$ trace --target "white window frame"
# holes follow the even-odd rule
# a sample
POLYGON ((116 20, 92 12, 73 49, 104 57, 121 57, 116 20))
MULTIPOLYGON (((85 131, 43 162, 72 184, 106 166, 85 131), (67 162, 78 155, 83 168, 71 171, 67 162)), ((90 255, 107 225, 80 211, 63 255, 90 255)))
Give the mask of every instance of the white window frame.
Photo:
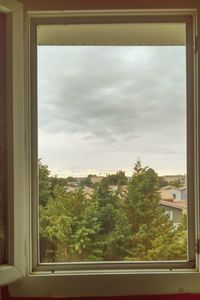
POLYGON ((6 94, 7 112, 6 116, 7 122, 7 132, 8 160, 7 164, 8 168, 7 176, 8 192, 8 200, 6 198, 8 215, 7 220, 7 251, 6 255, 8 264, 0 265, 0 286, 13 282, 23 277, 25 273, 25 263, 24 259, 25 255, 25 246, 24 199, 24 176, 23 167, 21 164, 25 152, 24 143, 24 135, 22 134, 24 131, 23 112, 24 98, 24 77, 23 62, 24 58, 23 49, 23 5, 15 0, 0 0, 0 12, 6 15, 6 48, 7 52, 6 63, 6 94), (17 175, 21 172, 21 176, 17 175))
POLYGON ((194 201, 190 201, 194 199, 194 166, 195 166, 193 153, 194 149, 193 141, 194 125, 192 120, 194 112, 193 110, 195 106, 192 86, 194 77, 193 72, 193 27, 194 17, 192 13, 184 14, 181 12, 171 13, 151 12, 150 14, 143 12, 127 11, 122 12, 98 13, 91 12, 73 13, 61 14, 63 16, 44 14, 39 17, 32 14, 30 17, 30 45, 31 83, 30 87, 31 93, 31 115, 32 119, 30 125, 32 138, 31 143, 32 155, 31 153, 32 162, 31 166, 32 174, 31 182, 32 186, 33 236, 33 250, 32 254, 33 262, 32 269, 35 271, 56 271, 60 270, 73 271, 86 271, 93 270, 98 271, 128 269, 156 269, 154 268, 167 269, 190 268, 195 267, 195 252, 194 248, 195 240, 195 228, 193 215, 194 215, 194 201), (189 261, 187 263, 175 261, 167 262, 123 262, 117 263, 113 262, 83 263, 59 263, 55 264, 51 263, 39 263, 39 233, 38 222, 39 218, 38 187, 38 163, 37 122, 37 44, 37 27, 40 25, 63 24, 119 24, 130 23, 145 23, 149 24, 154 23, 186 23, 186 46, 187 68, 187 150, 188 154, 187 161, 188 181, 188 217, 189 221, 188 250, 189 261))
MULTIPOLYGON (((13 172, 13 181, 9 181, 11 194, 9 199, 10 205, 8 211, 12 221, 12 229, 9 235, 15 241, 11 244, 14 255, 10 255, 12 262, 10 266, 19 272, 18 276, 10 278, 4 284, 18 279, 25 274, 24 278, 20 279, 20 282, 12 283, 9 287, 11 296, 30 296, 35 297, 52 296, 69 297, 92 296, 106 296, 142 294, 198 293, 200 284, 199 261, 199 254, 196 252, 196 268, 179 269, 174 268, 164 268, 161 264, 159 269, 130 269, 125 265, 121 268, 82 270, 74 268, 66 271, 66 266, 61 266, 56 270, 48 267, 41 269, 35 268, 32 249, 32 231, 31 216, 32 206, 31 202, 33 187, 37 183, 31 180, 36 171, 31 161, 36 150, 36 133, 31 120, 36 120, 32 112, 32 105, 36 95, 36 82, 34 75, 34 57, 31 61, 30 50, 34 51, 34 45, 30 42, 31 18, 38 18, 43 19, 60 15, 67 15, 80 17, 84 16, 108 16, 128 14, 144 14, 144 11, 109 11, 95 12, 89 11, 85 12, 39 13, 29 13, 26 22, 26 36, 25 53, 23 53, 23 14, 21 5, 18 6, 18 2, 13 0, 8 1, 0 0, 0 4, 14 1, 16 5, 12 14, 12 36, 13 42, 10 48, 13 59, 10 71, 10 78, 8 82, 12 84, 12 93, 9 97, 13 115, 10 116, 12 125, 9 131, 13 137, 10 142, 14 151, 10 153, 11 161, 10 172, 13 172), (23 59, 25 59, 25 70, 23 66, 23 59)), ((199 117, 197 107, 198 88, 197 75, 198 67, 197 63, 198 53, 195 49, 190 48, 191 54, 194 60, 194 70, 189 70, 189 76, 192 80, 192 87, 190 80, 188 84, 190 96, 194 94, 195 104, 194 114, 188 106, 189 113, 192 117, 190 126, 194 127, 194 135, 187 140, 193 158, 189 157, 189 163, 192 167, 189 171, 195 174, 188 178, 194 178, 194 182, 190 180, 189 184, 193 187, 189 197, 194 196, 195 202, 189 213, 195 218, 195 240, 197 241, 200 235, 199 224, 199 148, 198 127, 199 117)), ((195 10, 172 10, 169 14, 173 13, 182 15, 189 14, 193 16, 193 27, 195 35, 190 37, 193 45, 193 39, 195 39, 197 26, 197 14, 195 10)), ((157 11, 161 18, 167 11, 157 11)), ((155 13, 155 11, 146 11, 147 15, 155 13)), ((192 234, 192 241, 195 246, 194 236, 192 234)), ((37 233, 33 233, 33 237, 37 238, 37 233)))

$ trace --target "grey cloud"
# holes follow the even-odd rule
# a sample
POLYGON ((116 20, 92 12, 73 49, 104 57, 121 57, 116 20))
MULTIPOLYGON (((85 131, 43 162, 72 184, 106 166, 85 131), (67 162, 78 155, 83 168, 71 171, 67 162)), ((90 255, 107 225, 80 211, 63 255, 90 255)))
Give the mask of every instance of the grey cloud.
POLYGON ((39 125, 41 129, 47 132, 87 133, 87 139, 104 141, 112 143, 126 140, 128 138, 136 139, 140 136, 155 134, 160 131, 164 134, 173 134, 174 140, 179 139, 182 143, 185 131, 185 74, 184 47, 147 47, 126 47, 39 47, 39 125))

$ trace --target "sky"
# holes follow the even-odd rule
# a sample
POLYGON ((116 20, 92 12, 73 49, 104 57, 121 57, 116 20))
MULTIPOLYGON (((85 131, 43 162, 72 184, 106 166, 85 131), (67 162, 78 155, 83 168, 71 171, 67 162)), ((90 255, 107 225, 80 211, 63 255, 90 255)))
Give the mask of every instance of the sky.
POLYGON ((131 176, 135 162, 140 159, 143 165, 151 167, 160 175, 173 174, 186 174, 186 79, 185 46, 38 46, 38 155, 49 168, 53 175, 81 177, 91 174, 103 175, 115 173, 119 170, 125 171, 127 176, 131 176))

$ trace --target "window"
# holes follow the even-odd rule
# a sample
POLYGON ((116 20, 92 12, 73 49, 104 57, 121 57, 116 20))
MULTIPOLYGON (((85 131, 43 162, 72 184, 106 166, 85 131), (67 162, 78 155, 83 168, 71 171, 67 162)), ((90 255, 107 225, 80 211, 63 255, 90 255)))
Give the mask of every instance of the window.
MULTIPOLYGON (((47 295, 56 296, 70 296, 119 295, 160 293, 197 292, 199 280, 198 267, 198 255, 195 250, 195 244, 197 239, 198 229, 194 222, 199 216, 194 208, 198 207, 198 165, 194 162, 198 161, 198 136, 196 131, 198 116, 196 96, 196 62, 197 54, 193 40, 195 34, 196 11, 183 11, 145 11, 141 12, 127 11, 118 11, 71 13, 49 13, 28 14, 27 22, 30 27, 30 33, 25 44, 25 75, 23 81, 15 69, 14 85, 16 101, 13 100, 13 119, 14 123, 13 130, 14 155, 13 164, 14 183, 10 182, 14 188, 14 211, 17 211, 16 206, 21 203, 20 210, 16 215, 18 224, 15 223, 15 247, 20 248, 22 253, 15 260, 18 268, 27 275, 17 284, 10 285, 11 294, 17 296, 43 296, 47 295), (37 29, 40 34, 41 43, 58 43, 58 34, 64 34, 62 39, 66 44, 65 35, 66 23, 73 25, 78 29, 83 29, 83 24, 88 24, 88 44, 91 40, 97 43, 103 42, 97 39, 102 35, 97 35, 95 26, 90 27, 90 24, 119 24, 117 31, 123 27, 121 23, 126 24, 135 23, 132 21, 142 22, 146 26, 150 24, 166 24, 166 36, 158 30, 155 35, 150 33, 138 36, 134 35, 137 44, 148 40, 147 44, 167 43, 167 36, 174 44, 179 43, 186 37, 187 84, 187 166, 188 188, 188 259, 184 261, 165 261, 138 263, 124 261, 89 263, 82 262, 68 263, 40 263, 39 256, 38 197, 38 158, 37 87, 37 29), (186 35, 182 35, 179 27, 182 23, 186 28, 186 35), (26 100, 19 91, 25 83, 26 100), (55 27, 55 34, 48 34, 53 32, 51 25, 55 27), (90 32, 90 28, 94 28, 94 32, 90 32), (171 25, 174 30, 168 30, 171 25), (29 198, 33 200, 30 205, 29 198), (20 239, 16 242, 18 235, 20 239)), ((120 37, 134 36, 124 26, 126 34, 117 35, 117 43, 121 44, 120 37)), ((112 31, 107 30, 110 26, 103 30, 108 33, 108 37, 104 36, 102 40, 110 39, 112 31)), ((76 38, 75 31, 70 40, 70 45, 76 38)), ((77 42, 82 44, 85 40, 85 35, 81 35, 82 40, 77 42)), ((15 66, 20 67, 19 61, 15 61, 15 66)), ((157 29, 149 26, 150 32, 157 29)), ((93 176, 93 182, 99 179, 93 176)), ((69 32, 73 26, 68 25, 69 32)), ((8 209, 9 214, 13 209, 8 209)))
MULTIPOLYGON (((139 268, 146 269, 154 267, 171 268, 193 267, 195 262, 194 243, 194 224, 190 214, 194 212, 193 191, 193 183, 192 144, 188 144, 190 139, 187 135, 187 151, 186 147, 186 118, 187 120, 187 132, 192 134, 193 128, 190 123, 193 104, 193 96, 189 89, 189 82, 193 80, 191 74, 193 56, 190 52, 193 46, 191 41, 192 31, 192 17, 179 15, 157 16, 117 16, 108 17, 63 17, 39 19, 32 19, 32 75, 34 79, 32 87, 32 129, 35 134, 32 143, 33 197, 33 218, 34 222, 33 245, 33 266, 35 270, 78 270, 104 270, 124 268, 135 269, 139 268), (148 234, 142 240, 140 234, 143 229, 143 237, 146 227, 152 227, 145 217, 143 223, 134 225, 132 219, 142 218, 135 215, 129 218, 131 208, 126 203, 133 201, 130 195, 134 179, 129 180, 125 175, 123 184, 124 194, 120 197, 115 194, 114 189, 119 193, 119 187, 108 183, 112 176, 108 169, 108 176, 97 166, 102 164, 106 167, 103 160, 107 154, 111 155, 110 162, 115 156, 111 146, 107 153, 103 149, 103 159, 98 161, 99 154, 98 147, 105 149, 102 141, 107 133, 107 144, 113 139, 121 139, 116 144, 117 148, 123 141, 123 136, 118 133, 110 121, 102 121, 106 113, 101 106, 101 101, 113 111, 108 117, 120 124, 116 129, 121 130, 124 124, 129 137, 124 131, 126 139, 126 149, 120 147, 121 156, 121 160, 129 155, 127 149, 133 147, 134 142, 128 144, 127 140, 132 138, 131 133, 127 126, 135 126, 130 122, 137 118, 136 114, 141 114, 143 118, 138 118, 138 122, 148 126, 142 132, 143 139, 138 141, 150 151, 151 146, 143 142, 148 139, 153 140, 149 129, 153 124, 152 116, 156 117, 155 106, 159 107, 159 102, 164 101, 164 111, 158 109, 160 115, 166 115, 167 106, 172 108, 167 112, 172 114, 175 109, 181 130, 177 136, 183 135, 183 143, 177 142, 174 151, 181 147, 183 164, 182 175, 187 171, 190 175, 188 182, 188 233, 173 239, 178 246, 182 237, 186 237, 183 256, 176 256, 176 248, 165 257, 162 250, 159 255, 156 246, 150 245, 143 256, 140 247, 145 248, 148 234), (165 100, 165 95, 158 96, 158 89, 153 90, 154 100, 147 100, 147 94, 138 100, 133 99, 126 103, 130 95, 125 96, 119 86, 121 82, 133 93, 133 86, 137 90, 136 78, 140 76, 144 85, 141 89, 145 95, 146 84, 145 77, 154 72, 152 67, 145 69, 149 62, 148 58, 153 50, 157 51, 156 57, 164 55, 159 64, 160 72, 166 74, 162 81, 167 81, 170 86, 168 100, 165 100), (97 211, 96 216, 90 214, 87 220, 85 214, 89 214, 90 206, 95 206, 90 211, 94 213, 96 205, 99 207, 98 193, 105 181, 108 186, 107 194, 102 197, 116 202, 108 207, 117 213, 116 221, 109 219, 114 229, 109 231, 104 222, 97 217, 103 212, 111 218, 110 212, 106 211, 107 203, 97 211), (66 163, 70 161, 78 168, 76 161, 87 169, 96 169, 93 175, 87 171, 84 179, 78 172, 68 174, 68 179, 57 177, 56 171, 50 175, 51 170, 59 169, 57 173, 67 172, 66 163), (79 144, 87 134, 95 136, 96 131, 102 131, 101 138, 95 141, 98 145, 89 152, 88 167, 80 158, 82 154, 76 150, 82 147, 86 158, 88 149, 92 148, 89 138, 86 142, 87 148, 79 144), (123 221, 120 228, 123 232, 122 248, 113 241, 118 222, 121 217, 123 221), (180 60, 180 66, 175 61, 169 69, 169 78, 161 61, 172 59, 177 56, 180 60), (103 77, 112 82, 116 76, 118 84, 102 85, 103 77), (181 76, 180 82, 171 78, 178 68, 181 76), (115 114, 116 108, 124 113, 123 122, 115 114), (104 70, 108 65, 108 71, 100 70, 103 63, 102 57, 110 57, 105 63, 104 70), (72 205, 77 206, 74 214, 69 210, 72 205), (107 232, 104 236, 99 233, 98 228, 107 232), (137 69, 133 62, 136 55, 138 64, 137 69), (71 146, 65 144, 64 139, 71 141, 71 146), (59 168, 56 162, 58 158, 62 161, 59 168), (78 214, 78 205, 81 205, 81 213, 85 215, 78 214), (87 227, 92 218, 96 223, 87 227), (40 197, 40 214, 37 201, 40 197), (82 68, 83 72, 79 75, 78 68, 82 68), (84 68, 84 61, 88 62, 87 68, 84 68), (84 131, 79 131, 82 122, 84 131), (91 184, 83 183, 86 178, 91 184), (120 68, 114 65, 120 61, 120 68), (147 111, 151 111, 149 121, 147 111), (52 158, 46 161, 45 155, 52 158), (172 103, 176 103, 176 108, 172 107, 172 103), (117 98, 117 94, 121 94, 121 98, 117 98), (68 130, 71 126, 72 135, 68 130), (94 247, 95 243, 102 246, 94 247), (121 35, 115 35, 119 30, 121 35), (133 72, 135 66, 137 75, 133 72), (173 102, 168 102, 171 96, 173 102), (79 90, 80 95, 74 94, 79 90), (155 251, 155 255, 148 255, 155 251), (186 154, 188 154, 186 167, 186 154), (137 237, 135 243, 133 236, 137 237), (99 61, 99 66, 94 65, 99 61), (80 119, 85 115, 85 120, 80 119), (155 101, 156 95, 159 100, 155 101), (91 71, 87 71, 91 66, 91 71)), ((153 212, 151 219, 155 219, 155 228, 171 226, 170 237, 177 231, 161 209, 158 213, 157 206, 153 212), (156 215, 164 220, 157 224, 156 215)), ((163 132, 167 144, 163 149, 174 143, 170 138, 175 134, 173 126, 168 125, 169 135, 163 132)), ((142 205, 141 216, 145 214, 145 204, 150 194, 143 197, 142 205)), ((160 85, 166 94, 165 86, 157 79, 151 85, 160 85)), ((170 169, 177 159, 171 164, 166 156, 163 160, 170 169)), ((164 238, 161 234, 155 233, 155 240, 164 238)), ((160 131, 165 122, 164 116, 160 122, 160 131)), ((123 165, 119 164, 118 171, 123 173, 123 165)), ((136 167, 144 170, 137 161, 136 167)), ((164 246, 165 249, 171 245, 172 241, 164 246)), ((151 206, 157 196, 151 200, 151 206)), ((139 153, 132 151, 136 157, 139 153)), ((149 173, 154 171, 149 168, 149 173)), ((129 158, 129 168, 131 163, 129 158)))
MULTIPOLYGON (((168 216, 171 221, 173 221, 173 211, 165 211, 165 214, 168 216)), ((176 224, 178 223, 174 223, 176 224)), ((176 225, 176 226, 177 226, 178 225, 176 225)))
MULTIPOLYGON (((185 23, 175 24, 173 30, 171 24, 159 23, 155 24, 135 23, 133 18, 133 23, 120 25, 121 35, 127 37, 127 32, 136 33, 141 37, 150 29, 153 36, 158 29, 164 34, 170 28, 182 37, 182 41, 176 44, 169 39, 166 44, 147 45, 130 37, 128 42, 109 40, 109 36, 116 36, 114 32, 118 30, 119 24, 67 25, 39 25, 37 30, 38 44, 37 48, 38 124, 38 152, 39 166, 40 244, 40 263, 64 262, 69 263, 86 262, 91 263, 120 261, 126 262, 147 261, 189 261, 187 250, 187 231, 185 221, 182 232, 174 229, 173 225, 166 217, 160 206, 159 191, 159 178, 154 170, 163 174, 176 172, 184 174, 186 169, 186 70, 185 23), (49 31, 57 30, 56 37, 62 32, 62 36, 78 36, 81 30, 85 45, 78 45, 75 39, 70 46, 66 37, 66 45, 62 44, 45 44, 44 37, 49 31), (87 41, 88 34, 96 29, 99 40, 105 31, 108 35, 106 43, 102 41, 87 41), (144 162, 150 167, 145 169, 144 162), (164 72, 166 77, 159 77, 164 72), (165 237, 162 231, 165 227, 165 237)), ((149 44, 154 42, 149 40, 149 44)))

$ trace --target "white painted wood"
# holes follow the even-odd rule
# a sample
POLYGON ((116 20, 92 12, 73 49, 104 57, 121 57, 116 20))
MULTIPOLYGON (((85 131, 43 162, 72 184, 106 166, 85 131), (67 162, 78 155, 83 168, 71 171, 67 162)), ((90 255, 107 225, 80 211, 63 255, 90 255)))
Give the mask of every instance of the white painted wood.
POLYGON ((28 296, 35 297, 68 297, 107 296, 134 295, 167 294, 200 293, 200 273, 182 272, 183 273, 167 272, 138 272, 133 273, 124 271, 116 274, 112 272, 108 274, 103 273, 101 274, 70 275, 60 274, 42 274, 33 275, 11 285, 9 289, 11 296, 18 297, 24 297, 28 296))
POLYGON ((23 277, 23 274, 13 266, 6 265, 2 265, 1 267, 0 265, 0 286, 6 285, 14 282, 19 279, 23 277))
POLYGON ((24 23, 23 22, 23 5, 17 1, 13 0, 4 1, 0 0, 0 11, 6 14, 7 24, 7 75, 6 82, 8 111, 7 116, 8 121, 7 125, 8 141, 8 242, 8 265, 0 265, 0 285, 4 285, 12 282, 22 277, 25 271, 25 248, 24 197, 24 173, 23 169, 24 153, 24 123, 23 119, 24 87, 24 80, 23 49, 24 45, 23 38, 24 23))
POLYGON ((14 11, 12 25, 13 34, 12 35, 12 96, 13 118, 13 194, 14 216, 13 230, 14 244, 14 265, 23 272, 25 272, 25 199, 25 164, 24 159, 25 155, 24 126, 24 55, 23 22, 23 11, 20 6, 18 9, 14 11))
MULTIPOLYGON (((189 195, 190 195, 189 202, 189 245, 188 249, 189 259, 189 263, 185 262, 185 268, 189 268, 191 264, 195 262, 195 240, 194 211, 194 202, 196 198, 194 196, 194 175, 194 166, 196 159, 194 155, 194 140, 196 136, 194 132, 196 128, 193 123, 193 115, 196 110, 196 101, 194 101, 194 86, 193 82, 194 78, 193 69, 193 54, 191 50, 193 49, 193 34, 195 31, 193 28, 192 19, 196 20, 196 13, 194 10, 187 12, 186 10, 184 16, 182 11, 166 12, 166 16, 163 11, 157 11, 149 13, 144 12, 144 16, 136 11, 129 11, 121 12, 117 11, 115 16, 115 11, 103 12, 68 12, 60 14, 44 13, 29 13, 30 31, 30 39, 31 62, 30 60, 31 71, 30 75, 32 79, 30 90, 32 110, 30 118, 32 117, 32 127, 29 136, 32 134, 32 164, 33 176, 31 181, 32 187, 32 196, 33 210, 32 214, 33 226, 33 271, 62 270, 68 271, 75 270, 91 270, 104 269, 109 270, 109 264, 103 266, 95 263, 88 265, 84 263, 82 265, 77 263, 67 264, 50 264, 40 265, 38 259, 38 210, 38 206, 37 171, 36 167, 38 159, 37 154, 37 65, 37 34, 43 26, 47 26, 48 31, 52 24, 59 24, 58 26, 61 30, 64 24, 75 24, 78 28, 79 33, 82 37, 79 30, 83 24, 95 24, 99 22, 111 25, 116 24, 120 26, 122 22, 132 22, 137 25, 142 24, 146 26, 157 23, 159 30, 159 25, 176 24, 184 24, 182 34, 185 30, 187 54, 187 67, 188 81, 187 85, 188 95, 187 100, 189 109, 187 122, 188 122, 188 134, 187 139, 189 140, 188 145, 188 168, 190 176, 189 195)), ((152 265, 148 264, 140 264, 139 269, 168 268, 174 269, 174 262, 169 262, 162 265, 162 262, 152 262, 152 265)), ((124 266, 124 268, 133 269, 137 269, 137 264, 130 262, 129 266, 124 266)), ((112 269, 122 269, 121 264, 114 263, 112 269)), ((179 267, 182 269, 184 262, 182 262, 179 267)), ((158 29, 157 33, 160 37, 160 32, 158 29)), ((74 28, 67 25, 67 28, 74 28)))
POLYGON ((19 3, 17 0, 0 0, 0 12, 4 12, 4 13, 8 12, 12 12, 16 9, 18 10, 20 4, 19 3))
POLYGON ((82 45, 80 44, 89 45, 163 45, 185 45, 185 24, 176 23, 172 24, 168 23, 153 24, 141 23, 131 23, 127 24, 91 24, 93 25, 83 24, 53 25, 40 25, 38 29, 37 40, 39 45, 82 45))

